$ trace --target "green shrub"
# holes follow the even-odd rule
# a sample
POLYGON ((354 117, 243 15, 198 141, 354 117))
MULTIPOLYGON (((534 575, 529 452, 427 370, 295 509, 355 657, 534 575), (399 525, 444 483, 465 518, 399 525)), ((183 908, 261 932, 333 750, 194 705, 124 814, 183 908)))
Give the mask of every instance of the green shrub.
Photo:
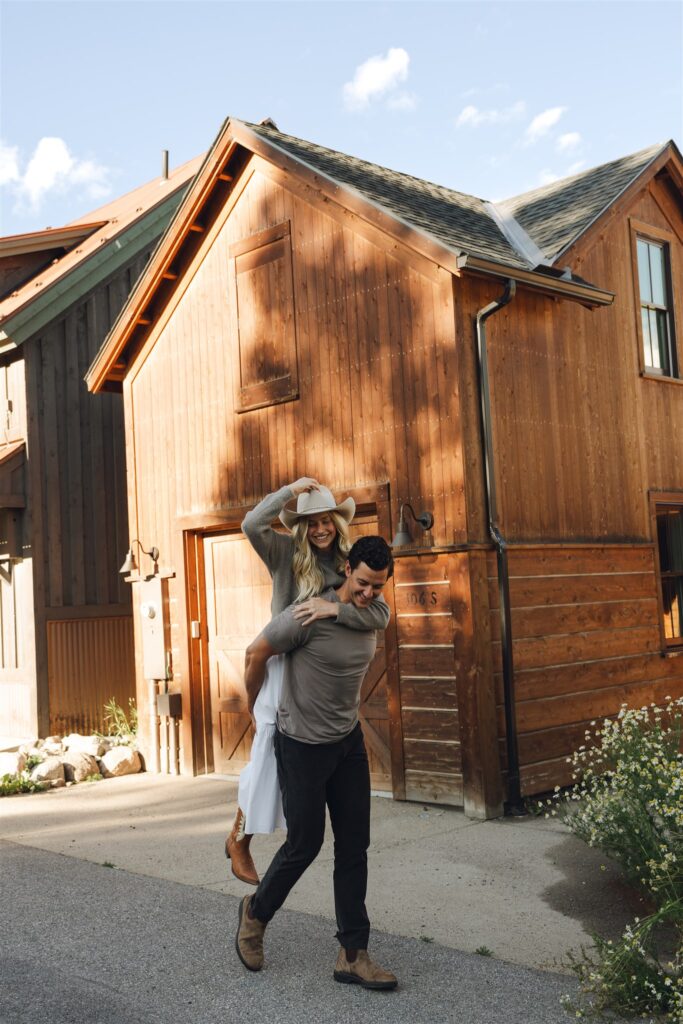
POLYGON ((604 1017, 605 1010, 630 1015, 664 1014, 663 1019, 674 1024, 683 1024, 683 755, 681 747, 683 700, 667 698, 666 706, 630 709, 623 705, 616 720, 605 720, 600 728, 586 734, 586 744, 571 758, 576 784, 566 795, 556 790, 552 814, 558 813, 572 831, 589 845, 600 849, 621 865, 627 878, 643 892, 655 909, 645 920, 636 919, 616 942, 593 936, 593 948, 569 959, 587 999, 578 1007, 567 1000, 567 1007, 577 1016, 604 1017), (676 951, 668 961, 659 948, 663 924, 675 935, 676 951))
POLYGON ((16 775, 6 774, 0 778, 0 797, 14 795, 18 793, 30 793, 42 791, 46 788, 46 784, 31 780, 27 772, 22 772, 16 775))
POLYGON ((129 698, 128 705, 128 714, 118 703, 114 696, 104 706, 104 718, 107 728, 106 736, 115 738, 130 743, 136 737, 138 729, 138 713, 134 698, 129 698))

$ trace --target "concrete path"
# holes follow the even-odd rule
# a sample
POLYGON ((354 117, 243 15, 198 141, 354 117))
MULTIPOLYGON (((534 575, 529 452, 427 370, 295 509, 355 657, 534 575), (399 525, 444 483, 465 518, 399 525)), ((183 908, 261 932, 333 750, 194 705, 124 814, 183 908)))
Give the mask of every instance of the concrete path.
MULTIPOLYGON (((559 994, 573 990, 573 979, 561 974, 566 951, 590 940, 587 928, 616 935, 640 908, 601 856, 587 849, 556 822, 537 817, 472 823, 456 810, 374 799, 368 909, 373 923, 372 952, 400 977, 398 993, 371 993, 335 984, 331 978, 336 952, 331 891, 331 845, 328 838, 318 861, 305 875, 267 932, 267 970, 251 976, 239 964, 233 949, 238 897, 250 890, 230 875, 221 844, 235 805, 236 785, 225 780, 141 775, 0 801, 0 915, 13 926, 2 930, 0 1022, 106 1024, 169 1024, 190 1019, 199 1024, 238 1019, 236 1005, 249 1007, 248 1022, 361 1021, 551 1024, 569 1019, 559 1005, 559 994), (30 994, 31 1014, 20 1012, 30 994), (474 954, 485 945, 493 957, 474 954)), ((282 837, 258 838, 256 865, 263 871, 282 837)))

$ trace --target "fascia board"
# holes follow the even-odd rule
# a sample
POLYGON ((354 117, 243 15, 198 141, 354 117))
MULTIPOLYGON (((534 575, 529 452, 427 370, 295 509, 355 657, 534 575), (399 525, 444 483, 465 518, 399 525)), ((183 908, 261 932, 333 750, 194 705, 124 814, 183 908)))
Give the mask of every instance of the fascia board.
POLYGON ((0 353, 20 346, 68 309, 81 296, 90 291, 126 263, 139 251, 161 234, 184 194, 181 187, 174 193, 75 267, 72 271, 56 282, 15 314, 4 321, 0 330, 0 353))

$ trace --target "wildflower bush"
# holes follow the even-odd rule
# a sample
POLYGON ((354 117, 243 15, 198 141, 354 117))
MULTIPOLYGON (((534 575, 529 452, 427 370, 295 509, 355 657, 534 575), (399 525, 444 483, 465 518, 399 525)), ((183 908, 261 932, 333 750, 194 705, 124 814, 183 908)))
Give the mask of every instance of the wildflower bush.
POLYGON ((623 705, 616 720, 606 719, 600 727, 586 733, 586 743, 571 758, 575 787, 564 795, 557 788, 549 813, 559 814, 572 831, 590 845, 603 851, 621 865, 627 878, 645 895, 653 910, 645 919, 635 918, 617 942, 595 936, 593 948, 569 959, 586 998, 580 1007, 565 1001, 575 1016, 605 1019, 605 1012, 611 1010, 625 1015, 656 1016, 672 1024, 683 1024, 683 754, 680 747, 683 728, 683 699, 666 698, 666 705, 632 709, 623 705), (663 926, 674 936, 675 951, 667 957, 661 953, 663 926))
POLYGON ((134 698, 129 698, 128 705, 128 715, 113 696, 104 706, 104 719, 107 729, 107 733, 102 735, 116 738, 123 743, 131 743, 135 740, 138 729, 138 712, 134 698))

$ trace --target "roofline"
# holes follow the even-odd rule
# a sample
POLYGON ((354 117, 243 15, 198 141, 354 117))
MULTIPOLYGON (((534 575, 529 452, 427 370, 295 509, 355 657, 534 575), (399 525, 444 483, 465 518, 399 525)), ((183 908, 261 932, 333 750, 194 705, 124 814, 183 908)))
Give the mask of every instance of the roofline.
POLYGON ((674 141, 668 139, 643 167, 638 174, 627 183, 583 228, 580 233, 576 236, 554 255, 551 263, 555 264, 569 252, 594 226, 605 214, 609 209, 614 207, 616 203, 631 191, 635 191, 638 184, 646 173, 652 173, 653 165, 658 163, 662 167, 671 156, 676 156, 680 162, 683 158, 674 141), (663 156, 668 153, 667 158, 663 160, 663 156))
POLYGON ((57 228, 49 228, 44 230, 0 237, 0 258, 12 255, 18 255, 64 247, 71 243, 75 244, 107 224, 107 221, 98 221, 90 223, 85 223, 57 228))
POLYGON ((186 180, 165 197, 76 265, 68 272, 48 286, 38 295, 32 296, 17 310, 0 321, 0 354, 17 348, 63 312, 74 300, 75 296, 90 290, 125 263, 163 232, 161 225, 167 218, 170 206, 178 202, 178 192, 187 184, 186 180))
POLYGON ((278 166, 284 171, 308 178, 330 199, 343 205, 372 224, 456 276, 471 270, 518 281, 522 285, 594 306, 609 305, 613 300, 612 294, 583 283, 552 277, 545 274, 484 259, 447 245, 426 231, 407 222, 353 187, 339 181, 272 141, 261 136, 240 119, 228 117, 225 121, 175 216, 171 221, 156 251, 113 325, 85 377, 88 389, 98 393, 105 385, 111 368, 126 348, 139 317, 150 301, 166 270, 179 250, 213 183, 215 174, 225 165, 238 145, 278 166), (174 238, 174 244, 166 247, 164 241, 174 238))

